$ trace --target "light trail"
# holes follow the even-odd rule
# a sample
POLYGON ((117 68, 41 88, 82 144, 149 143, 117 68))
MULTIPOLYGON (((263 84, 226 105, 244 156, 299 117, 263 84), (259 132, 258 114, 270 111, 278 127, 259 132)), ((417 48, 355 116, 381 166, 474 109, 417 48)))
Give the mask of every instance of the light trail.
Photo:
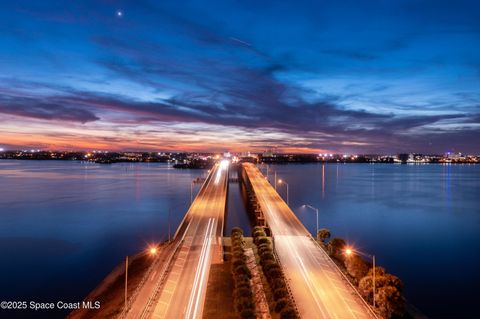
POLYGON ((219 165, 219 168, 216 173, 215 178, 215 185, 218 185, 220 181, 224 170, 227 170, 229 165, 229 161, 227 160, 222 160, 219 165))
POLYGON ((165 319, 169 318, 200 319, 202 316, 211 263, 219 257, 215 254, 217 246, 221 249, 221 241, 226 203, 229 161, 225 160, 215 164, 197 196, 182 221, 175 234, 170 256, 154 275, 155 278, 142 288, 141 293, 125 319, 134 319, 139 318, 139 314, 145 314, 145 318, 165 319), (217 235, 220 240, 216 243, 217 235))
POLYGON ((207 266, 209 266, 210 255, 211 247, 211 240, 215 222, 215 218, 210 218, 208 222, 206 235, 204 240, 200 257, 199 263, 197 267, 194 282, 189 300, 187 311, 185 317, 186 319, 197 318, 198 313, 200 306, 200 300, 206 287, 205 286, 205 279, 207 271, 207 266), (193 314, 191 313, 193 308, 193 314))
POLYGON ((295 302, 302 318, 335 319, 349 319, 356 318, 361 319, 376 318, 376 316, 349 283, 344 281, 341 273, 333 262, 321 248, 315 244, 309 232, 279 195, 254 165, 244 163, 244 167, 260 206, 274 238, 276 252, 286 276, 295 302))

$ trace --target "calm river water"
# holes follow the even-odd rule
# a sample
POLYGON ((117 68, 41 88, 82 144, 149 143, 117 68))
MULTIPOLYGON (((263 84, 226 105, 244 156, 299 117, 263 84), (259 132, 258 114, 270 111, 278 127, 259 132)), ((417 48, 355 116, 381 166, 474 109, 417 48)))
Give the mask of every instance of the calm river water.
MULTIPOLYGON (((0 165, 0 300, 79 301, 126 255, 134 254, 147 245, 167 238, 169 219, 173 232, 189 205, 191 180, 206 173, 199 170, 176 170, 165 164, 125 164, 103 165, 74 162, 38 161, 4 161, 0 165)), ((376 255, 378 263, 404 280, 406 295, 410 301, 432 318, 477 318, 476 303, 478 299, 480 251, 480 166, 466 165, 421 165, 311 164, 305 165, 272 165, 269 170, 273 181, 273 171, 288 183, 290 205, 313 234, 315 227, 315 212, 300 207, 304 203, 320 208, 319 226, 329 228, 335 236, 342 237, 363 251, 376 255)), ((244 212, 240 210, 227 214, 227 227, 231 228, 236 223, 248 228, 248 219, 236 215, 244 212)), ((279 194, 286 197, 286 186, 278 185, 279 194)), ((65 313, 49 314, 48 318, 63 317, 65 313)), ((240 203, 238 193, 228 203, 240 203)), ((15 316, 11 312, 8 317, 27 318, 26 314, 15 316)), ((42 318, 47 313, 37 314, 30 318, 42 318)), ((238 186, 229 190, 238 192, 238 186)))

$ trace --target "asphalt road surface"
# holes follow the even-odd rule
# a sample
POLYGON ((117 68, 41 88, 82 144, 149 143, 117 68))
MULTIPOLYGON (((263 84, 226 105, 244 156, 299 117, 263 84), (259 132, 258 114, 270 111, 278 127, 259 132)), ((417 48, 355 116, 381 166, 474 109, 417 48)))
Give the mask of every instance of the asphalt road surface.
POLYGON ((374 318, 372 313, 350 284, 346 281, 329 256, 315 243, 310 234, 256 166, 247 162, 244 166, 266 220, 272 231, 274 239, 274 246, 286 276, 298 309, 302 318, 356 318, 361 319, 374 318))
POLYGON ((158 264, 141 290, 125 318, 183 318, 189 319, 202 317, 207 283, 211 262, 222 259, 222 237, 228 185, 228 161, 223 161, 215 165, 191 206, 177 232, 174 240, 165 251, 162 251, 161 260, 158 264))

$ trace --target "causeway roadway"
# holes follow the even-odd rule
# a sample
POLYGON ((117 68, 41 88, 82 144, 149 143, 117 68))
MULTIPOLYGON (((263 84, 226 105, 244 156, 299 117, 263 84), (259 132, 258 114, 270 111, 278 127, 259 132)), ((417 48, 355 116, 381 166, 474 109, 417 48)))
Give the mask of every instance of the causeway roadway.
POLYGON ((321 247, 317 245, 311 235, 257 167, 250 163, 244 163, 243 165, 266 221, 272 232, 275 250, 282 266, 298 310, 302 318, 337 319, 347 318, 352 319, 366 319, 375 318, 374 314, 343 276, 330 258, 321 247))
POLYGON ((222 246, 223 229, 228 189, 228 175, 229 161, 221 161, 214 166, 178 229, 173 240, 158 258, 159 260, 146 282, 140 290, 125 317, 129 319, 148 318, 160 319, 165 318, 182 318, 187 319, 202 318, 206 290, 211 263, 220 261, 223 257, 222 246))

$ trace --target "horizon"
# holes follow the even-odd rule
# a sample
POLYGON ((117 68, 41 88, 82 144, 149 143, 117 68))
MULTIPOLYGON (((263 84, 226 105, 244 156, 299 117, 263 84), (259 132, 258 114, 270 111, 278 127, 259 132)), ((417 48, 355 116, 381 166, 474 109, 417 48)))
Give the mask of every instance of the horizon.
POLYGON ((47 152, 85 153, 96 153, 100 154, 119 153, 117 154, 126 153, 148 153, 160 155, 164 153, 167 154, 213 154, 228 153, 233 155, 249 153, 253 156, 271 152, 272 155, 315 155, 319 157, 325 157, 352 156, 391 156, 406 155, 439 156, 447 156, 454 155, 471 156, 475 157, 480 156, 480 154, 473 153, 457 152, 431 153, 404 152, 388 153, 341 153, 337 152, 327 153, 316 153, 312 152, 308 153, 293 153, 278 151, 273 152, 272 150, 235 152, 235 151, 224 150, 208 151, 209 150, 199 151, 171 150, 112 150, 100 149, 96 150, 92 149, 15 149, 4 149, 0 148, 0 153, 13 152, 38 153, 47 152))
POLYGON ((299 2, 289 3, 221 2, 155 3, 147 0, 112 3, 88 0, 81 3, 34 1, 4 2, 0 4, 0 123, 0 149, 42 149, 135 151, 196 152, 218 152, 227 146, 233 152, 259 152, 273 148, 284 154, 394 154, 405 153, 444 154, 448 152, 480 154, 480 41, 479 2, 465 0, 458 2, 374 1, 347 3, 328 1, 320 3, 299 2))

